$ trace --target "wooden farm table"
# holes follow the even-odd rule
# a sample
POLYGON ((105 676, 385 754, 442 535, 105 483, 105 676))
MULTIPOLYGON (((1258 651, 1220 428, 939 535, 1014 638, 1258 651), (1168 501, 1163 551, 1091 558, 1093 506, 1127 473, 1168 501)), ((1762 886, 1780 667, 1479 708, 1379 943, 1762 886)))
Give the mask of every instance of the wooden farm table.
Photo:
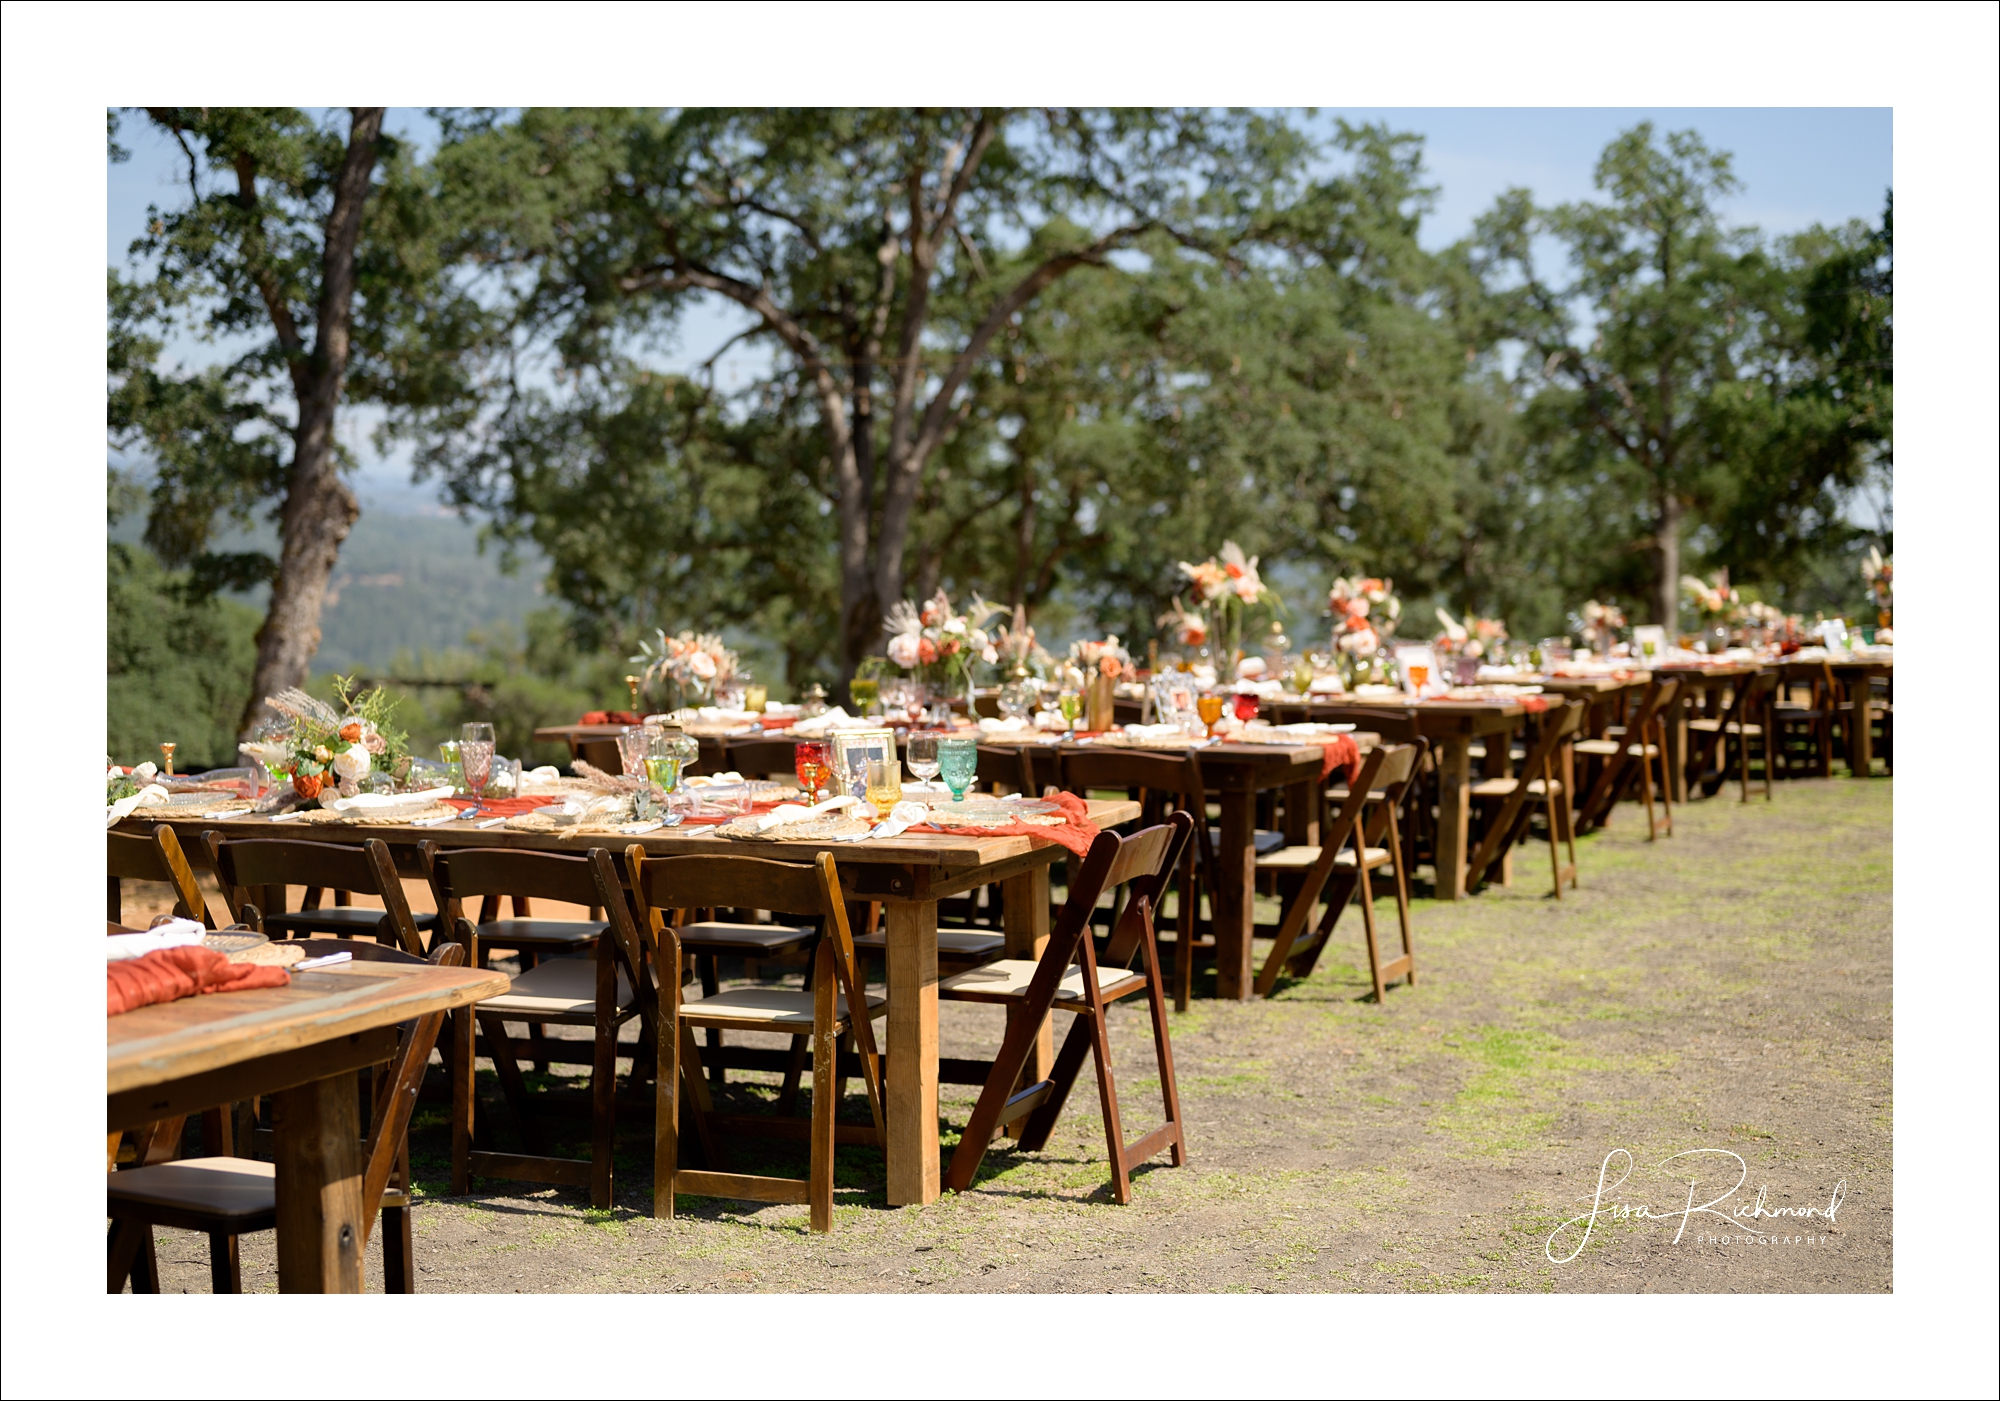
POLYGON ((1723 693, 1763 669, 1764 664, 1756 661, 1685 663, 1667 662, 1656 663, 1658 673, 1681 680, 1680 690, 1663 715, 1673 802, 1689 801, 1688 772, 1691 762, 1688 721, 1693 718, 1720 718, 1723 713, 1723 693))
POLYGON ((502 994, 510 987, 506 975, 491 970, 407 965, 371 961, 294 974, 290 986, 196 996, 107 1018, 107 1131, 113 1133, 260 1095, 274 1095, 277 1254, 280 1292, 360 1293, 362 1285, 362 1171, 358 1070, 394 1057, 398 1023, 502 994))
MULTIPOLYGON (((666 829, 639 836, 595 839, 621 851, 636 842, 654 857, 726 851, 775 860, 810 862, 822 850, 835 855, 847 898, 883 902, 886 911, 888 1200, 892 1206, 933 1202, 940 1193, 937 919, 938 901, 997 883, 1003 888, 1007 956, 1037 958, 1049 936, 1050 866, 1068 853, 1059 845, 1019 836, 979 837, 914 832, 894 840, 853 843, 747 843, 717 838, 711 827, 666 829)), ((503 847, 576 853, 581 844, 549 834, 524 833, 454 822, 432 827, 274 824, 266 820, 227 821, 196 817, 172 821, 186 849, 198 849, 192 838, 202 830, 216 830, 226 839, 275 836, 353 845, 377 837, 389 845, 400 870, 418 875, 415 846, 426 839, 446 847, 503 847)), ((1140 805, 1121 800, 1090 802, 1087 815, 1102 828, 1138 818, 1140 805)), ((1052 1036, 1045 1025, 1030 1072, 1044 1077, 1053 1063, 1052 1036)), ((120 825, 143 833, 151 824, 141 818, 120 825)))
MULTIPOLYGON (((1349 699, 1332 702, 1314 700, 1303 705, 1311 720, 1366 724, 1366 711, 1391 710, 1414 717, 1421 733, 1434 747, 1439 789, 1435 892, 1438 899, 1453 900, 1465 898, 1471 803, 1471 744, 1492 736, 1510 736, 1522 723, 1528 709, 1516 701, 1381 701, 1349 699)), ((1504 742, 1488 745, 1487 776, 1505 776, 1509 766, 1508 745, 1504 742)))
POLYGON ((1876 677, 1893 678, 1893 657, 1828 659, 1822 661, 1781 661, 1778 665, 1785 683, 1817 680, 1822 664, 1829 669, 1836 681, 1847 693, 1847 699, 1851 705, 1847 744, 1851 776, 1859 777, 1873 776, 1873 752, 1872 725, 1875 714, 1872 683, 1876 677))

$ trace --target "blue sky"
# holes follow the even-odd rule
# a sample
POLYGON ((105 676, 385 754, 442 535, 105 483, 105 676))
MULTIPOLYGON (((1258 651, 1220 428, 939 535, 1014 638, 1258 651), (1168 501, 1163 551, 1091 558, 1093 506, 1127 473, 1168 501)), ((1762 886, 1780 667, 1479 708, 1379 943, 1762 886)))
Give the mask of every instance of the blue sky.
MULTIPOLYGON (((1889 108, 1324 108, 1321 120, 1377 121, 1424 136, 1429 182, 1438 187, 1435 206, 1420 235, 1426 247, 1441 248, 1468 233, 1473 220, 1508 188, 1525 187, 1543 204, 1590 198, 1593 165, 1610 139, 1644 119, 1667 131, 1694 128, 1713 147, 1731 152, 1742 190, 1726 207, 1729 219, 1774 234, 1857 219, 1876 222, 1892 182, 1892 116, 1889 108)), ((127 246, 142 230, 148 204, 177 200, 176 175, 184 179, 185 161, 174 143, 153 133, 142 120, 127 120, 120 140, 134 153, 131 161, 107 168, 107 257, 122 266, 127 246)), ((721 311, 686 323, 680 358, 696 364, 741 323, 721 311)), ((385 491, 403 487, 401 469, 374 461, 362 434, 348 438, 363 458, 368 484, 385 491)), ((422 141, 435 130, 419 109, 397 109, 389 119, 390 128, 422 141)), ((763 359, 760 351, 746 350, 743 365, 763 359)))

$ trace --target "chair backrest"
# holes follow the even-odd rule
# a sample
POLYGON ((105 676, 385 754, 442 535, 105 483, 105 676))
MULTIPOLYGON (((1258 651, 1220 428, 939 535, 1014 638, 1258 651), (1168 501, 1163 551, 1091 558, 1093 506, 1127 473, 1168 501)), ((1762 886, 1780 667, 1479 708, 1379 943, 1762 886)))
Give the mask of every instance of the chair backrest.
POLYGON ((1094 839, 1070 885, 1068 895, 1055 920, 1045 955, 1061 962, 1056 978, 1089 942, 1086 935, 1099 900, 1107 892, 1129 885, 1105 952, 1105 961, 1128 965, 1150 927, 1162 893, 1178 867, 1196 825, 1190 813, 1183 809, 1170 814, 1165 822, 1124 837, 1107 830, 1094 839))
POLYGON ((371 837, 358 846, 282 839, 222 840, 216 831, 205 832, 202 839, 233 917, 257 927, 262 914, 252 902, 251 889, 295 885, 353 891, 382 899, 389 928, 404 950, 421 957, 425 952, 386 843, 371 837))
POLYGON ((465 900, 487 896, 510 895, 602 908, 611 931, 613 953, 624 965, 632 986, 647 1000, 652 983, 638 924, 618 876, 617 862, 608 849, 596 847, 574 854, 502 848, 476 848, 445 851, 428 841, 418 844, 419 858, 425 865, 439 910, 459 943, 476 951, 476 928, 462 913, 465 900))
POLYGON ((623 773, 622 759, 616 740, 608 737, 600 738, 572 738, 572 758, 589 764, 607 774, 615 776, 623 773))
POLYGON ((1201 805, 1205 789, 1197 750, 1156 751, 1108 746, 1093 746, 1060 753, 1062 788, 1081 797, 1091 789, 1125 789, 1140 788, 1176 796, 1183 806, 1191 809, 1201 805))
POLYGON ((427 873, 439 911, 454 921, 462 915, 459 907, 466 899, 505 895, 591 906, 602 902, 587 854, 567 854, 493 847, 446 850, 429 840, 418 843, 419 861, 427 873))
POLYGON ((1036 745, 995 745, 981 744, 976 747, 976 782, 983 786, 1006 785, 1029 797, 1036 796, 1035 757, 1036 745))
MULTIPOLYGON (((380 1204, 403 1146, 428 1059, 446 1015, 440 1011, 401 1024, 397 1051, 385 1073, 377 1073, 369 1133, 363 1143, 365 1162, 362 1187, 363 1247, 378 1218, 380 1204)), ((306 940, 308 950, 351 952, 357 960, 425 963, 439 967, 465 966, 467 948, 444 941, 427 957, 421 958, 393 949, 352 940, 306 940)))
POLYGON ((1680 679, 1656 676, 1649 684, 1642 698, 1637 711, 1628 727, 1628 732, 1639 733, 1670 706, 1678 695, 1683 683, 1680 679))
POLYGON ((1524 779, 1538 777, 1545 762, 1550 762, 1563 740, 1574 735, 1581 726, 1587 706, 1582 700, 1561 703, 1560 710, 1554 705, 1546 712, 1539 731, 1519 771, 1524 779))
MULTIPOLYGON (((875 1075, 875 1040, 835 859, 830 853, 817 853, 810 865, 728 853, 649 857, 641 844, 634 843, 625 850, 632 904, 661 954, 661 968, 673 970, 674 987, 661 987, 663 1003, 678 996, 679 944, 667 912, 706 908, 753 908, 817 919, 824 932, 819 957, 831 956, 838 991, 851 1010, 850 1026, 864 1064, 863 1077, 876 1124, 883 1124, 882 1092, 875 1075)), ((674 1034, 666 1026, 659 1035, 674 1034)))
POLYGON ((1394 801, 1414 775, 1417 761, 1424 749, 1420 742, 1380 746, 1374 753, 1382 755, 1382 762, 1374 777, 1372 788, 1389 794, 1390 801, 1394 801))
POLYGON ((1413 744, 1422 739, 1419 722, 1415 715, 1406 711, 1358 707, 1352 707, 1342 710, 1339 723, 1354 723, 1359 730, 1376 733, 1386 742, 1397 744, 1413 744))
POLYGON ((758 738, 728 741, 724 748, 722 762, 725 768, 742 774, 746 777, 767 777, 774 774, 793 776, 796 768, 796 744, 790 740, 758 738))
POLYGON ((172 886, 176 894, 175 915, 199 921, 212 930, 217 927, 173 828, 160 822, 148 836, 117 832, 107 833, 108 920, 119 923, 121 916, 119 882, 124 879, 164 882, 172 886))

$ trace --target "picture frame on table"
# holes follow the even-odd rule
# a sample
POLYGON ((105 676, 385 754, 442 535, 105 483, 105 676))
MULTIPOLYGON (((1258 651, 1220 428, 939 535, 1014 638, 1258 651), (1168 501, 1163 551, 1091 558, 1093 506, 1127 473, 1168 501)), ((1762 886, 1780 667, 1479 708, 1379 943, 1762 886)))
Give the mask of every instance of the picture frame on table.
POLYGON ((828 737, 829 757, 837 793, 865 798, 867 763, 871 760, 890 760, 898 757, 894 732, 887 728, 838 730, 828 737))

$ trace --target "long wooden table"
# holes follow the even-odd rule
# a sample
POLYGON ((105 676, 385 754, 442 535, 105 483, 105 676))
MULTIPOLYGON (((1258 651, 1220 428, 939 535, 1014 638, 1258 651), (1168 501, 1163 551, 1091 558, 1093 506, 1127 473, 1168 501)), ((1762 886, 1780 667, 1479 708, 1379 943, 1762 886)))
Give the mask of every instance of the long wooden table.
MULTIPOLYGON (((1389 710, 1413 717, 1423 737, 1433 745, 1439 790, 1435 893, 1440 900, 1458 900, 1466 897, 1471 805, 1471 748, 1474 741, 1513 734, 1529 712, 1519 701, 1426 701, 1343 698, 1332 701, 1316 699, 1287 704, 1287 710, 1301 710, 1314 721, 1366 723, 1366 712, 1389 710)), ((1505 776, 1510 768, 1507 743, 1487 744, 1486 776, 1505 776)))
MULTIPOLYGON (((1049 936, 1050 866, 1067 854, 1062 846, 1021 836, 978 837, 913 832, 894 840, 851 843, 747 843, 718 838, 710 827, 665 829, 640 836, 594 839, 621 850, 635 842, 655 857, 726 850, 768 859, 808 862, 824 849, 836 855, 844 893, 851 899, 883 902, 886 911, 888 1201, 893 1205, 928 1203, 940 1193, 937 919, 939 901, 997 883, 1003 888, 1006 949, 1008 957, 1038 958, 1049 936)), ((357 844, 374 837, 387 842, 404 872, 417 875, 416 843, 431 839, 446 848, 477 846, 577 852, 580 844, 551 834, 523 833, 456 822, 419 829, 407 825, 277 824, 258 819, 229 821, 196 817, 170 820, 187 850, 197 849, 194 834, 213 829, 227 839, 270 837, 357 844)), ((1101 827, 1138 818, 1139 804, 1123 800, 1090 802, 1087 814, 1101 827)), ((1043 1076, 1053 1062, 1052 1039, 1045 1026, 1030 1073, 1043 1076)), ((151 822, 133 817, 120 826, 144 832, 151 822)))
POLYGON ((1829 669, 1837 684, 1843 688, 1850 706, 1847 744, 1850 774, 1855 777, 1868 777, 1873 775, 1873 746, 1872 727, 1875 716, 1873 689, 1874 678, 1893 678, 1893 657, 1853 657, 1827 658, 1822 661, 1795 661, 1788 658, 1778 663, 1784 680, 1788 683, 1814 680, 1822 664, 1829 669))
POLYGON ((505 993, 510 981, 498 971, 367 962, 293 974, 291 986, 196 996, 107 1018, 107 1131, 113 1133, 260 1095, 273 1095, 277 1250, 280 1292, 360 1293, 362 1284, 362 1174, 358 1071, 395 1055, 398 1023, 505 993))
MULTIPOLYGON (((1217 996, 1242 1001, 1253 993, 1252 944, 1256 815, 1258 794, 1284 789, 1285 837, 1289 843, 1309 845, 1316 840, 1319 804, 1314 796, 1324 758, 1319 745, 1279 746, 1220 743, 1202 748, 1201 760, 1205 781, 1220 796, 1221 820, 1217 829, 1219 889, 1211 914, 1217 946, 1217 996)), ((575 753, 582 743, 614 738, 621 726, 550 726, 536 732, 536 739, 569 743, 575 753)), ((1055 756, 1073 747, 1071 743, 1036 743, 1035 753, 1055 756)), ((968 729, 960 733, 997 747, 1009 743, 1005 735, 978 735, 968 729)), ((723 739, 715 766, 727 767, 727 741, 723 739)), ((736 738, 761 742, 766 736, 747 733, 736 738)), ((781 731, 768 738, 791 738, 781 731)))

